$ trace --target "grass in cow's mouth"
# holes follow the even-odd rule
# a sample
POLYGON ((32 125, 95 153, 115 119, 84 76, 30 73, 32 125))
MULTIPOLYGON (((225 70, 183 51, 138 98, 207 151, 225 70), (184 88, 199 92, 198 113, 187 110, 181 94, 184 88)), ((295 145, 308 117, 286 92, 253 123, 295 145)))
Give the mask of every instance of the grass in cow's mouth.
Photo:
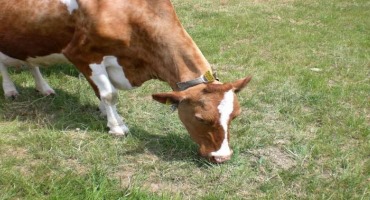
POLYGON ((249 74, 253 75, 253 80, 238 97, 243 109, 241 116, 234 121, 231 128, 231 142, 234 152, 232 160, 222 165, 212 164, 198 156, 196 146, 190 139, 175 113, 165 106, 151 100, 151 93, 170 91, 169 87, 158 81, 151 81, 132 91, 121 91, 119 109, 131 131, 127 137, 117 138, 107 134, 105 121, 96 109, 98 102, 85 80, 79 79, 77 71, 69 66, 58 66, 41 70, 58 95, 51 97, 42 97, 34 91, 33 80, 27 71, 11 71, 21 95, 15 101, 0 99, 0 199, 258 199, 370 199, 370 126, 369 77, 370 55, 370 4, 364 0, 347 1, 343 0, 313 1, 289 0, 280 1, 268 0, 234 0, 226 1, 174 0, 175 7, 183 24, 215 69, 223 82, 231 81, 249 74))

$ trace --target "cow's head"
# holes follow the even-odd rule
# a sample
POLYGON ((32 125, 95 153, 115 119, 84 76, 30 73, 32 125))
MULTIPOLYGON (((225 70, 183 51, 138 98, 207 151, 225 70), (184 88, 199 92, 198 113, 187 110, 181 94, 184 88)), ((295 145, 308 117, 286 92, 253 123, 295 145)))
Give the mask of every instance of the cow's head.
POLYGON ((233 152, 229 146, 229 140, 230 136, 229 127, 231 121, 240 114, 241 111, 240 106, 235 94, 245 87, 251 79, 251 77, 247 77, 236 81, 235 82, 222 84, 218 82, 197 85, 182 91, 177 91, 166 93, 153 94, 153 99, 162 103, 171 103, 177 105, 180 119, 183 123, 190 134, 191 137, 200 147, 199 151, 201 156, 205 157, 214 162, 219 163, 229 160, 233 152))

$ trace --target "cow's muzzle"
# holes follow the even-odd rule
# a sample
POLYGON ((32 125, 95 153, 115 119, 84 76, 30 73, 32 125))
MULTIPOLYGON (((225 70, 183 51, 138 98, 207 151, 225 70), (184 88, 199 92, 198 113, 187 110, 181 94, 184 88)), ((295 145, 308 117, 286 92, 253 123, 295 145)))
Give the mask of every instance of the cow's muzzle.
POLYGON ((230 160, 233 153, 232 149, 229 155, 217 156, 215 156, 209 155, 208 158, 211 162, 216 163, 222 163, 226 161, 230 160))
POLYGON ((216 163, 222 163, 231 159, 231 155, 229 156, 213 156, 209 159, 213 162, 216 163))

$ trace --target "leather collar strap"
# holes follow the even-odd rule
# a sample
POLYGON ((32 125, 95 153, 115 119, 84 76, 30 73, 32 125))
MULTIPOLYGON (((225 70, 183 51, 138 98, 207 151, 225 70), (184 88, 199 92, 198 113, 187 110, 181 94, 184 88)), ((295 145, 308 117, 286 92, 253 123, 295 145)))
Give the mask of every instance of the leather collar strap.
POLYGON ((205 74, 195 79, 189 81, 181 82, 177 83, 177 87, 178 86, 180 90, 185 90, 196 85, 203 83, 208 83, 212 82, 216 80, 218 80, 216 74, 217 73, 212 74, 211 71, 207 71, 205 74))

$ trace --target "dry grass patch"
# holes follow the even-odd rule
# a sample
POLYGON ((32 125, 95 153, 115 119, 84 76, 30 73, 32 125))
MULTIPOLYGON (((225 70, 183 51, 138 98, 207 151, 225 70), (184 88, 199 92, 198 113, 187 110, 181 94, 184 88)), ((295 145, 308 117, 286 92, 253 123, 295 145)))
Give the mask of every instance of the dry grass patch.
POLYGON ((22 147, 16 147, 8 145, 1 147, 0 154, 2 158, 8 157, 20 160, 28 158, 29 154, 27 149, 22 147))
MULTIPOLYGON (((266 147, 268 148, 258 149, 249 152, 256 158, 256 162, 260 162, 266 161, 271 165, 273 169, 280 170, 288 170, 296 166, 297 162, 292 155, 291 155, 280 149, 276 147, 266 147)), ((281 142, 281 141, 282 140, 278 141, 281 142)))

